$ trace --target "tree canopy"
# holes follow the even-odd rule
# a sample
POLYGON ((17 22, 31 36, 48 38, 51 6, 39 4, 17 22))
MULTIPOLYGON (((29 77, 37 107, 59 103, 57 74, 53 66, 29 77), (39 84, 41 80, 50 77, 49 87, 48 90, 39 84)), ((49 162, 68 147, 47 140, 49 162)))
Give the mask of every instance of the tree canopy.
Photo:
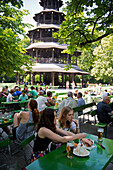
POLYGON ((25 55, 26 51, 24 47, 22 45, 21 40, 19 36, 20 34, 25 36, 25 32, 24 28, 27 26, 30 26, 30 24, 24 24, 22 20, 23 16, 28 14, 28 11, 26 10, 20 10, 20 6, 22 5, 22 1, 20 0, 12 1, 14 0, 2 0, 4 1, 0 1, 0 48, 0 74, 1 76, 6 74, 9 75, 13 74, 15 70, 16 71, 20 71, 23 69, 21 69, 23 65, 27 67, 28 68, 30 68, 29 65, 32 65, 32 61, 30 60, 30 56, 25 55), (10 4, 7 3, 11 2, 10 3, 10 4), (15 6, 12 6, 13 5, 15 6))
POLYGON ((95 60, 92 66, 93 66, 93 69, 91 71, 91 75, 95 77, 97 81, 98 80, 103 80, 104 82, 107 81, 110 83, 112 83, 113 81, 113 36, 108 36, 110 37, 107 37, 101 40, 101 44, 97 47, 95 48, 93 53, 95 56, 95 60))
POLYGON ((69 44, 68 51, 69 49, 73 55, 74 51, 83 48, 88 48, 91 44, 91 43, 99 41, 103 38, 113 33, 113 4, 112 0, 79 0, 73 1, 75 0, 69 0, 71 1, 67 1, 67 5, 65 9, 64 7, 64 11, 66 12, 65 21, 62 22, 60 30, 58 32, 54 34, 55 38, 58 38, 60 43, 64 43, 69 44))

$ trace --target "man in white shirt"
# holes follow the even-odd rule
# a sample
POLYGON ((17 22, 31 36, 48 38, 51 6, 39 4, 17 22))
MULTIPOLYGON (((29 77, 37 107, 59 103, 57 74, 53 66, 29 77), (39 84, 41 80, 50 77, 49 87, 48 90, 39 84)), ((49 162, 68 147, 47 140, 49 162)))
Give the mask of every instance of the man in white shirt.
POLYGON ((15 91, 12 89, 11 89, 7 97, 6 102, 10 102, 13 101, 13 96, 11 95, 13 95, 15 91))
POLYGON ((38 104, 38 110, 40 113, 41 114, 42 114, 44 109, 48 106, 50 106, 50 105, 47 101, 46 97, 42 96, 44 95, 44 92, 43 91, 39 91, 39 96, 36 100, 38 104))
MULTIPOLYGON (((57 113, 57 117, 59 115, 61 111, 65 106, 69 106, 69 107, 73 108, 77 107, 77 103, 75 99, 73 99, 73 93, 69 91, 68 94, 68 98, 63 100, 59 106, 58 108, 59 108, 57 113)), ((76 113, 78 112, 74 113, 74 119, 78 119, 78 113, 76 113)))

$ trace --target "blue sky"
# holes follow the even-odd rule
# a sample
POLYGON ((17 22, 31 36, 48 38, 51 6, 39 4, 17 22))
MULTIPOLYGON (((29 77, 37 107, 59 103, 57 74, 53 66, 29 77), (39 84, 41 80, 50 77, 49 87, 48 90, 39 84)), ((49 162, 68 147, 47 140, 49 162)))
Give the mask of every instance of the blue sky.
MULTIPOLYGON (((35 13, 38 13, 44 9, 40 6, 39 1, 41 0, 23 0, 24 4, 23 8, 29 10, 30 14, 30 15, 24 17, 23 21, 26 23, 29 23, 35 26, 36 26, 36 22, 34 21, 33 17, 35 13)), ((68 0, 63 0, 64 6, 63 4, 63 8, 65 6, 65 2, 68 0)), ((26 30, 25 28, 26 32, 30 29, 26 28, 26 30)), ((61 11, 62 11, 61 7, 60 10, 61 11)))

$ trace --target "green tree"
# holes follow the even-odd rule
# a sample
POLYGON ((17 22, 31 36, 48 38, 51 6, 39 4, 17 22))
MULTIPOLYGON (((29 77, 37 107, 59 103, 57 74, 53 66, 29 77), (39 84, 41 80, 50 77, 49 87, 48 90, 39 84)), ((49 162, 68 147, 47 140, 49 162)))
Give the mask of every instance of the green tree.
POLYGON ((30 26, 30 24, 26 24, 22 22, 22 20, 23 16, 28 14, 28 11, 26 10, 20 10, 19 8, 21 7, 22 1, 20 0, 20 1, 18 0, 14 2, 10 0, 11 1, 5 0, 6 1, 2 0, 4 1, 0 1, 0 76, 2 76, 7 74, 7 76, 14 74, 14 71, 18 71, 21 72, 22 70, 22 65, 24 68, 24 66, 30 69, 30 67, 28 66, 32 65, 32 61, 30 56, 25 55, 26 51, 24 47, 22 45, 21 40, 19 37, 20 34, 25 36, 25 32, 24 29, 26 26, 30 26), (10 4, 7 3, 10 2, 16 6, 13 6, 10 4))
POLYGON ((95 77, 97 81, 98 80, 104 80, 102 81, 112 83, 113 81, 113 36, 109 36, 101 40, 101 45, 99 45, 99 46, 95 48, 93 53, 95 56, 96 57, 94 62, 92 66, 94 68, 91 71, 91 75, 95 77))
POLYGON ((30 44, 30 38, 28 37, 25 38, 21 40, 21 45, 25 48, 27 48, 30 44))
POLYGON ((112 16, 113 10, 113 4, 112 0, 79 0, 73 1, 75 0, 71 0, 69 1, 71 2, 67 1, 67 5, 65 9, 64 10, 66 13, 65 21, 62 22, 60 30, 56 33, 54 34, 55 38, 58 38, 60 43, 64 43, 69 44, 68 50, 71 51, 72 55, 74 52, 74 51, 78 50, 81 48, 87 48, 94 42, 100 41, 103 38, 113 33, 113 14, 112 16))

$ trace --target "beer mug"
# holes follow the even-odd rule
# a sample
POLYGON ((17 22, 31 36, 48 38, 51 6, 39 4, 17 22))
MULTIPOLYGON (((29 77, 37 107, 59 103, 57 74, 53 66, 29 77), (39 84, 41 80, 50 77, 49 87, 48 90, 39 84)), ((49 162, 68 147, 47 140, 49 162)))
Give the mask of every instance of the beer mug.
POLYGON ((67 142, 66 151, 67 149, 67 158, 72 159, 73 157, 73 153, 74 145, 74 141, 71 141, 67 142))
POLYGON ((9 119, 8 113, 4 113, 4 123, 6 123, 10 120, 9 119))
POLYGON ((98 131, 98 141, 102 141, 102 137, 104 132, 104 129, 103 128, 99 128, 98 131))

